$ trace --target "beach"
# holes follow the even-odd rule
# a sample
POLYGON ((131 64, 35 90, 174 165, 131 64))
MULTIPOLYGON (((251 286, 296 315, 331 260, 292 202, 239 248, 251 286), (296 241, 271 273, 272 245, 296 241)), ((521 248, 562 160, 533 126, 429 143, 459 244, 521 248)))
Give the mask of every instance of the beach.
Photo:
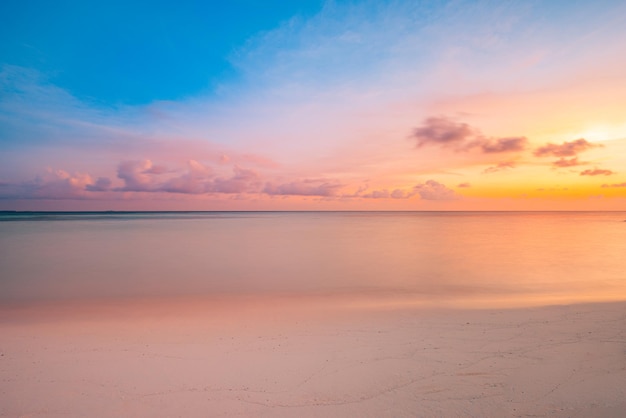
POLYGON ((42 213, 4 214, 0 233, 0 416, 13 417, 460 417, 621 417, 626 409, 626 241, 622 222, 626 213, 294 213, 42 213))
POLYGON ((99 417, 200 416, 337 417, 422 417, 483 416, 620 417, 626 409, 626 303, 602 303, 504 309, 441 309, 418 307, 371 306, 310 300, 243 298, 236 300, 155 300, 81 304, 13 306, 2 308, 0 327, 1 415, 9 417, 99 417))

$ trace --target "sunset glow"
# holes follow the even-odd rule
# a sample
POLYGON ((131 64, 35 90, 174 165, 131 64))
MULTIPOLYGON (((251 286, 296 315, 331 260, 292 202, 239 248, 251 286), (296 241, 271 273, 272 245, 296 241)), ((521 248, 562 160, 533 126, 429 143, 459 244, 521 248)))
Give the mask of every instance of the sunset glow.
POLYGON ((355 2, 309 0, 295 4, 234 2, 229 6, 186 4, 173 10, 166 5, 113 2, 93 7, 71 2, 54 7, 44 2, 2 2, 0 13, 0 210, 626 210, 626 122, 626 5, 622 2, 503 2, 473 1, 421 3, 407 1, 355 2))

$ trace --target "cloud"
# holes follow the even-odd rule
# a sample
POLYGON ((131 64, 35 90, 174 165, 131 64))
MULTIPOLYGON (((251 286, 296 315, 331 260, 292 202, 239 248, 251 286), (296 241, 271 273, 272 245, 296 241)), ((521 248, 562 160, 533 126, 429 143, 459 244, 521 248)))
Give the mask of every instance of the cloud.
POLYGON ((83 192, 87 185, 94 183, 90 175, 83 173, 76 173, 72 175, 63 170, 50 170, 43 176, 38 177, 32 185, 34 188, 32 193, 34 197, 59 199, 80 197, 85 196, 83 192))
POLYGON ((390 197, 394 199, 406 199, 411 197, 415 195, 415 193, 414 193, 399 189, 394 189, 391 193, 390 197))
POLYGON ((577 157, 575 157, 570 159, 560 158, 559 160, 555 161, 552 163, 554 166, 563 168, 582 165, 589 164, 586 162, 579 161, 577 157))
POLYGON ((602 147, 602 145, 591 143, 582 138, 574 141, 564 141, 561 145, 549 143, 534 150, 534 155, 540 157, 552 156, 559 157, 572 157, 577 155, 579 153, 594 148, 602 147))
POLYGON ((434 180, 427 180, 426 182, 417 184, 410 190, 395 189, 391 192, 386 189, 372 191, 366 194, 362 194, 360 197, 371 199, 408 199, 418 195, 421 199, 428 200, 457 200, 459 197, 453 190, 434 180))
POLYGON ((421 126, 413 130, 411 137, 416 140, 416 148, 432 145, 452 149, 458 152, 468 151, 474 149, 479 149, 484 153, 489 154, 515 152, 523 151, 526 147, 528 142, 527 138, 521 136, 497 138, 488 138, 484 136, 477 130, 465 123, 461 123, 445 117, 429 117, 423 121, 421 126))
POLYGON ((386 189, 381 190, 375 190, 367 194, 363 194, 359 197, 374 199, 407 199, 412 197, 416 195, 416 191, 408 191, 400 189, 395 189, 391 192, 386 189))
POLYGON ((168 170, 162 166, 154 166, 150 160, 124 161, 118 165, 118 177, 124 181, 124 186, 116 189, 116 191, 159 192, 193 194, 215 193, 232 194, 258 192, 262 183, 259 174, 255 171, 237 166, 233 167, 233 176, 216 176, 212 169, 195 160, 188 160, 187 169, 182 175, 172 177, 173 170, 168 170))
POLYGON ((466 182, 465 183, 461 183, 456 186, 459 188, 470 188, 471 186, 471 184, 466 182))
POLYGON ((99 177, 96 181, 95 183, 86 185, 85 190, 90 191, 99 192, 106 191, 110 190, 111 186, 111 180, 108 178, 103 177, 99 177))
POLYGON ((344 185, 323 179, 306 179, 280 184, 274 184, 270 182, 266 183, 266 184, 262 191, 269 195, 281 195, 286 196, 290 195, 303 196, 314 196, 329 197, 336 196, 338 191, 344 185))
POLYGON ((155 188, 154 174, 158 174, 160 170, 154 171, 152 161, 148 160, 143 160, 139 161, 123 161, 118 165, 117 176, 124 181, 124 186, 116 190, 120 191, 149 191, 155 188))
POLYGON ((502 138, 491 140, 486 140, 480 145, 484 153, 493 153, 516 152, 523 151, 526 147, 528 141, 526 137, 509 137, 507 138, 502 138))
POLYGON ((506 162, 501 162, 494 166, 489 167, 484 170, 483 173, 487 174, 501 171, 511 169, 516 167, 516 163, 512 161, 504 161, 506 162))
POLYGON ((615 188, 626 187, 626 182, 622 183, 606 184, 604 184, 600 187, 605 188, 615 188))
MULTIPOLYGON (((574 141, 566 141, 561 144, 557 144, 549 143, 534 150, 533 154, 538 157, 547 157, 551 156, 556 157, 562 157, 557 160, 552 162, 553 167, 563 168, 579 166, 588 164, 588 162, 578 160, 577 154, 594 148, 604 147, 602 144, 596 144, 588 142, 585 138, 581 138, 574 141), (573 157, 571 158, 566 158, 564 157, 573 157)), ((596 174, 590 174, 595 170, 586 170, 580 175, 598 175, 596 174)))
POLYGON ((582 171, 580 174, 582 176, 589 176, 606 175, 610 175, 615 174, 614 172, 610 170, 594 168, 595 169, 590 169, 582 171))
POLYGON ((453 190, 438 182, 434 180, 429 180, 424 183, 421 183, 413 187, 413 191, 419 195, 421 199, 428 200, 455 200, 459 198, 459 197, 453 190))
POLYGON ((213 180, 209 185, 208 191, 218 193, 234 194, 258 191, 258 190, 261 185, 259 174, 253 170, 245 169, 235 166, 233 170, 235 174, 230 178, 219 177, 213 180))
POLYGON ((157 187, 157 190, 171 193, 200 194, 207 192, 209 180, 213 177, 213 172, 210 168, 205 166, 197 161, 193 160, 189 160, 187 163, 187 172, 177 177, 171 178, 167 180, 162 184, 157 187))
POLYGON ((415 139, 417 148, 429 145, 440 145, 438 146, 453 148, 457 150, 463 150, 467 148, 469 140, 474 137, 475 132, 467 123, 458 123, 444 117, 430 117, 425 119, 420 127, 414 129, 411 137, 415 139))
POLYGON ((47 169, 45 173, 37 176, 34 180, 17 183, 6 183, 0 184, 0 198, 5 199, 80 199, 87 198, 86 190, 94 184, 92 177, 88 174, 84 173, 79 173, 71 174, 63 170, 59 170, 47 169))
POLYGON ((374 190, 368 193, 362 195, 362 197, 366 198, 377 199, 386 199, 390 197, 390 192, 386 189, 382 189, 384 190, 374 190))
POLYGON ((165 166, 159 165, 152 165, 152 166, 145 170, 144 173, 147 174, 163 174, 168 172, 168 170, 165 166))

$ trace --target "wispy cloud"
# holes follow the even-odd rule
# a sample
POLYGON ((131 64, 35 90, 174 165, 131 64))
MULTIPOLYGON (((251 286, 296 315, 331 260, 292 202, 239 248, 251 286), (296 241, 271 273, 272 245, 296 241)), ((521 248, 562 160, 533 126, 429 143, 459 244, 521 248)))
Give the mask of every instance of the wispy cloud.
POLYGON ((580 173, 581 176, 588 176, 609 175, 616 174, 612 171, 607 169, 603 169, 596 168, 592 169, 585 170, 581 172, 580 173))
POLYGON ((560 144, 549 143, 543 146, 539 147, 534 151, 534 155, 540 157, 552 156, 559 157, 572 157, 577 155, 579 153, 594 148, 602 147, 602 145, 591 143, 583 138, 581 138, 574 141, 566 141, 560 144))
MULTIPOLYGON (((548 143, 535 149, 533 154, 538 157, 562 157, 557 160, 552 162, 552 166, 559 168, 566 168, 589 164, 588 162, 580 161, 578 158, 578 154, 595 148, 602 148, 603 144, 592 143, 583 138, 572 141, 565 141, 560 144, 548 143)), ((584 173, 589 173, 593 170, 585 170, 584 173)), ((582 175, 595 175, 593 174, 581 174, 582 175)))
POLYGON ((560 158, 560 159, 553 162, 552 164, 557 167, 563 168, 589 164, 586 162, 579 161, 577 157, 574 157, 569 159, 564 158, 560 158))
POLYGON ((486 174, 499 172, 504 170, 508 170, 516 167, 516 163, 513 161, 506 161, 498 163, 494 166, 491 166, 486 169, 482 172, 486 174))

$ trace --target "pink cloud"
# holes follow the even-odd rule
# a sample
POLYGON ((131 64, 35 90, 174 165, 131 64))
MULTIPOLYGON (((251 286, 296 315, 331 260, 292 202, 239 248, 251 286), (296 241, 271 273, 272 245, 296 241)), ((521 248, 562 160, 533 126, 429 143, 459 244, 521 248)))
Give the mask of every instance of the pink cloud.
POLYGON ((488 174, 493 173, 505 170, 511 169, 516 167, 516 163, 512 161, 504 161, 506 162, 501 162, 499 163, 495 166, 489 167, 482 172, 488 174))
POLYGON ((165 166, 159 165, 152 165, 152 166, 144 171, 144 173, 149 174, 163 174, 168 172, 168 170, 165 166))
POLYGON ((261 185, 260 178, 257 172, 247 169, 243 169, 235 165, 234 170, 234 175, 230 178, 219 177, 213 180, 209 187, 209 192, 233 194, 258 191, 261 185))
POLYGON ((415 196, 416 192, 414 191, 408 191, 400 189, 395 189, 390 192, 386 189, 381 190, 375 190, 369 193, 361 195, 361 197, 375 199, 407 199, 415 196))
POLYGON ((429 180, 424 183, 419 184, 414 186, 413 191, 419 195, 421 199, 428 200, 453 200, 458 199, 458 195, 451 189, 445 186, 445 185, 434 180, 429 180))
POLYGON ((374 190, 368 193, 362 195, 362 197, 366 198, 377 199, 385 199, 390 198, 390 193, 388 190, 384 189, 382 190, 374 190))
POLYGON ((391 193, 390 197, 394 199, 404 199, 412 197, 415 193, 408 192, 404 190, 398 189, 394 189, 391 193))
POLYGON ((470 188, 471 186, 471 184, 466 182, 467 183, 461 183, 456 186, 459 188, 470 188))
POLYGON ((187 161, 188 171, 182 175, 174 178, 171 178, 164 183, 158 186, 157 190, 174 193, 197 194, 205 193, 207 190, 207 183, 213 175, 213 173, 211 169, 194 160, 187 161))
POLYGON ((116 190, 121 191, 149 191, 155 187, 154 174, 159 174, 152 171, 153 165, 150 160, 143 160, 141 161, 123 161, 118 165, 117 176, 124 181, 124 186, 116 190))
POLYGON ((277 185, 269 182, 264 187, 263 192, 269 195, 288 195, 311 196, 331 197, 336 196, 338 191, 342 186, 341 184, 323 179, 306 179, 277 185))
POLYGON ((594 168, 595 169, 590 169, 582 171, 580 174, 582 176, 589 176, 606 175, 610 175, 615 174, 613 171, 604 169, 594 168))
POLYGON ((150 160, 142 161, 124 161, 118 167, 118 177, 124 181, 124 186, 114 190, 119 191, 152 192, 161 192, 191 194, 216 193, 234 194, 258 191, 261 185, 260 175, 254 171, 236 166, 233 169, 234 175, 217 177, 212 169, 194 160, 189 160, 187 164, 187 170, 181 175, 174 177, 166 177, 165 174, 170 174, 174 171, 163 169, 160 165, 156 170, 150 160))
MULTIPOLYGON (((13 183, 6 183, 0 184, 0 197, 4 198, 21 199, 82 199, 88 197, 87 191, 90 186, 94 186, 93 178, 88 174, 84 173, 79 173, 71 174, 63 170, 59 170, 47 169, 45 173, 39 175, 33 180, 15 184, 13 183)), ((100 186, 103 185, 101 181, 100 186)))
POLYGON ((575 157, 570 159, 560 158, 559 160, 555 161, 552 163, 554 166, 563 168, 588 164, 589 163, 585 162, 579 161, 577 157, 575 157))

